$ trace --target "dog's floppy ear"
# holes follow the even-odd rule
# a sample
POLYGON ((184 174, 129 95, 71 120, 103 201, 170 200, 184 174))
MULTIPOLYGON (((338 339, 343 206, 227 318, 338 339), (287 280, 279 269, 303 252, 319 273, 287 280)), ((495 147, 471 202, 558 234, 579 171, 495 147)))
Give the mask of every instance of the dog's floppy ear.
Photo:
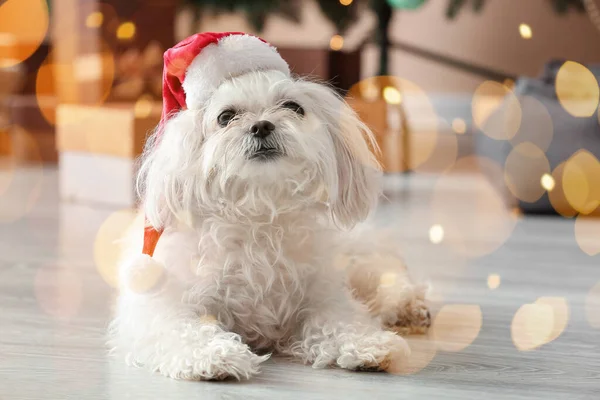
POLYGON ((138 195, 142 201, 142 205, 147 218, 151 225, 156 228, 162 228, 173 218, 190 209, 195 203, 194 184, 198 178, 199 165, 201 161, 198 156, 202 143, 201 124, 197 123, 197 111, 184 110, 172 117, 163 125, 159 126, 154 134, 148 139, 141 160, 137 181, 138 195))
POLYGON ((348 229, 365 220, 376 205, 380 192, 380 185, 381 169, 371 149, 378 150, 371 131, 359 118, 347 103, 340 97, 339 102, 339 113, 335 121, 331 121, 329 129, 333 142, 337 166, 337 191, 331 200, 331 209, 334 220, 339 225, 348 229))

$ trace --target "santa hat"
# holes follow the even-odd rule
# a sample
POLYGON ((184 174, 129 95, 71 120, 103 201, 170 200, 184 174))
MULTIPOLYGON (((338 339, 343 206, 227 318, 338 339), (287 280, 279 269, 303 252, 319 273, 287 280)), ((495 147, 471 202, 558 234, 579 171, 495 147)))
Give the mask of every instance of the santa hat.
MULTIPOLYGON (((206 101, 219 86, 228 79, 254 71, 276 70, 288 75, 290 74, 289 66, 278 53, 275 48, 260 38, 239 32, 211 33, 207 32, 196 34, 185 39, 164 53, 163 88, 163 107, 161 121, 161 128, 171 116, 181 110, 201 108, 206 101)), ((143 254, 152 257, 157 243, 162 232, 151 226, 145 228, 144 237, 143 254)), ((160 136, 162 129, 157 132, 160 136)))

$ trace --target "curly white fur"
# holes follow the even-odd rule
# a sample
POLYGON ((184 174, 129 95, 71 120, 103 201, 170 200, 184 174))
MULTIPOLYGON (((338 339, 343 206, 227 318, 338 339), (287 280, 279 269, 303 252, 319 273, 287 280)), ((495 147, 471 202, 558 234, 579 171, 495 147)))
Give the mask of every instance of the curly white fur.
POLYGON ((405 356, 408 350, 403 338, 382 329, 380 321, 369 314, 368 308, 352 297, 341 273, 333 268, 333 259, 344 240, 345 231, 365 219, 375 206, 379 193, 378 166, 368 146, 373 136, 341 98, 324 85, 293 78, 276 71, 248 73, 225 81, 201 109, 182 111, 167 122, 159 142, 153 136, 143 157, 139 178, 144 211, 153 227, 165 228, 152 261, 161 264, 167 273, 159 288, 144 294, 135 293, 125 282, 150 260, 135 254, 142 248, 138 239, 131 242, 129 258, 121 265, 122 286, 115 319, 111 327, 111 345, 130 362, 174 378, 197 379, 247 378, 257 373, 268 352, 293 355, 318 368, 334 364, 347 369, 384 368, 391 358, 405 356), (280 151, 281 158, 260 161, 249 158, 261 144, 248 130, 258 120, 270 120, 277 128, 264 142, 280 151), (217 117, 226 108, 235 108, 238 116, 225 127, 218 126, 217 117), (291 99, 304 107, 305 116, 280 106, 291 99))

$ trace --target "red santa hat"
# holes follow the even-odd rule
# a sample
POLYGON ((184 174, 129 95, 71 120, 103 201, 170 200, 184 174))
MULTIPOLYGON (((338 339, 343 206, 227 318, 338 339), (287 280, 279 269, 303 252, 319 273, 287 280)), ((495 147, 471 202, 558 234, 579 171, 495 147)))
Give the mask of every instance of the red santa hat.
MULTIPOLYGON (((278 53, 275 48, 260 38, 239 32, 211 33, 207 32, 193 35, 185 39, 164 53, 163 88, 163 107, 161 121, 161 127, 165 124, 171 116, 181 110, 201 108, 206 101, 219 86, 228 79, 253 71, 276 70, 288 75, 290 74, 289 66, 278 53)), ((161 233, 149 225, 145 230, 144 237, 143 253, 152 256, 161 233)))

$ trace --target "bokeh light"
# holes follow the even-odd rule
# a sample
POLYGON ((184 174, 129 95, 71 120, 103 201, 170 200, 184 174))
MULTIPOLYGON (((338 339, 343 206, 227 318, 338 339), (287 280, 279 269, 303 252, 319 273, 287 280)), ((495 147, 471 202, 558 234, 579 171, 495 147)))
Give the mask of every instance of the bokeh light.
POLYGON ((568 323, 570 314, 568 305, 566 299, 559 297, 541 297, 536 300, 536 304, 546 305, 551 307, 553 311, 553 328, 548 338, 547 344, 548 343, 557 339, 563 332, 566 328, 568 323))
POLYGON ((439 138, 439 119, 431 102, 426 92, 413 82, 393 76, 378 76, 366 79, 352 86, 348 92, 347 99, 352 106, 362 119, 374 132, 379 145, 383 150, 380 161, 387 170, 394 171, 401 170, 405 164, 403 148, 408 145, 408 167, 416 172, 427 171, 432 168, 427 162, 437 163, 432 158, 438 146, 439 138), (404 137, 403 124, 407 121, 408 137, 404 137), (408 121, 406 116, 419 114, 414 120, 408 121), (383 97, 387 94, 387 100, 383 97))
POLYGON ((400 375, 410 375, 415 374, 422 370, 430 364, 437 352, 437 345, 430 335, 415 335, 411 336, 405 337, 411 351, 409 357, 395 360, 387 371, 389 373, 400 375))
POLYGON ((466 123, 463 119, 459 118, 455 118, 452 122, 452 127, 454 132, 458 134, 464 134, 466 131, 467 127, 466 123))
POLYGON ((504 175, 506 184, 513 195, 520 200, 533 203, 540 199, 546 191, 540 182, 544 175, 549 175, 551 171, 549 162, 544 152, 532 143, 528 142, 524 142, 519 144, 512 149, 507 158, 505 164, 505 171, 504 175))
POLYGON ((118 269, 119 263, 122 259, 124 249, 122 245, 127 235, 132 229, 142 233, 144 220, 141 214, 129 209, 125 209, 113 213, 106 219, 97 232, 94 244, 94 259, 97 270, 106 283, 113 287, 118 287, 118 269))
POLYGON ((553 171, 551 176, 552 176, 554 183, 554 187, 548 194, 549 199, 552 206, 557 213, 564 217, 570 218, 576 215, 577 211, 570 205, 566 198, 563 187, 563 171, 565 163, 563 162, 558 165, 553 171))
POLYGON ((528 351, 533 350, 558 338, 562 333, 566 327, 569 319, 569 308, 564 298, 550 297, 542 297, 532 304, 526 304, 520 307, 515 314, 511 326, 511 334, 514 345, 521 351, 528 351))
POLYGON ((551 306, 540 304, 525 304, 519 308, 512 320, 511 329, 511 336, 515 347, 521 351, 529 351, 539 347, 547 342, 554 328, 554 314, 551 306))
POLYGON ((482 326, 482 313, 481 308, 477 305, 453 304, 449 304, 443 306, 435 317, 431 329, 431 333, 439 349, 443 351, 454 352, 458 352, 463 350, 471 344, 478 336, 482 326))
POLYGON ((555 180, 551 174, 545 173, 547 174, 543 174, 540 180, 541 185, 545 190, 549 192, 553 191, 556 185, 556 184, 555 180))
POLYGON ((351 4, 352 4, 353 0, 339 0, 341 5, 348 6, 351 4))
POLYGON ((555 86, 558 99, 563 108, 574 117, 591 117, 597 112, 600 99, 600 88, 597 80, 593 73, 586 67, 576 62, 570 61, 566 61, 560 68, 557 74, 555 86))
POLYGON ((383 96, 385 100, 388 104, 397 105, 401 104, 402 98, 401 94, 396 87, 388 86, 383 89, 383 96))
MULTIPOLYGON (((114 55, 107 42, 101 41, 99 45, 100 50, 96 53, 79 57, 71 62, 55 63, 55 54, 51 52, 38 70, 36 78, 36 98, 43 116, 52 125, 56 125, 56 99, 61 103, 71 103, 101 106, 106 100, 112 89, 115 76, 115 64, 114 55)), ((62 119, 61 124, 80 122, 79 115, 71 114, 67 120, 62 119)))
POLYGON ((123 40, 128 40, 134 37, 134 36, 136 32, 136 27, 134 23, 130 21, 128 21, 120 24, 117 29, 116 35, 118 39, 123 40))
POLYGON ((134 106, 134 113, 137 118, 141 119, 149 117, 153 109, 153 101, 151 96, 147 95, 142 95, 136 102, 134 106))
POLYGON ((518 217, 509 206, 511 196, 499 187, 493 186, 502 180, 503 174, 501 167, 493 161, 484 157, 468 156, 458 160, 456 164, 441 174, 434 188, 431 208, 432 212, 432 220, 444 228, 444 239, 443 244, 459 255, 471 258, 481 257, 490 254, 498 249, 510 236, 515 226, 518 217), (468 190, 457 190, 458 187, 466 187, 465 178, 468 174, 468 190))
POLYGON ((495 140, 507 140, 513 138, 520 128, 522 113, 521 106, 518 99, 512 91, 507 87, 500 83, 491 81, 484 82, 475 90, 472 101, 472 109, 473 121, 478 128, 486 135, 495 140))
POLYGON ((344 40, 342 36, 338 35, 333 35, 330 41, 330 48, 335 51, 338 51, 342 49, 344 45, 344 40))
POLYGON ((524 39, 531 39, 533 35, 532 28, 527 24, 523 23, 519 25, 519 30, 520 36, 524 39))
POLYGON ((595 210, 600 204, 600 193, 600 163, 596 157, 587 150, 579 150, 566 161, 563 169, 562 184, 566 200, 572 208, 583 214, 589 214, 595 210))
POLYGON ((396 283, 397 279, 397 273, 386 272, 381 275, 380 280, 380 286, 383 287, 390 287, 394 285, 396 283))
MULTIPOLYGON (((574 226, 574 232, 577 243, 581 250, 590 256, 594 256, 600 253, 600 219, 589 217, 580 213, 576 218, 574 226)), ((600 309, 598 311, 600 314, 600 309)))
POLYGON ((546 107, 537 99, 531 96, 522 96, 519 99, 523 112, 521 118, 521 122, 518 130, 514 137, 510 138, 510 141, 513 146, 526 142, 531 142, 543 151, 547 151, 553 139, 554 133, 554 128, 551 116, 546 107))
POLYGON ((596 329, 600 329, 600 281, 597 284, 593 286, 589 292, 586 297, 585 304, 585 312, 586 318, 588 322, 592 327, 596 329))
POLYGON ((10 67, 19 64, 31 56, 43 42, 47 34, 49 23, 49 16, 47 4, 45 0, 7 0, 0 5, 0 41, 3 43, 0 46, 0 68, 10 67))
POLYGON ((427 130, 422 132, 418 132, 417 136, 422 148, 427 148, 432 145, 433 150, 428 159, 421 164, 416 170, 416 172, 427 173, 439 173, 444 171, 453 166, 458 158, 459 148, 458 138, 456 134, 450 132, 450 128, 444 120, 440 118, 439 123, 441 126, 439 130, 427 130))
POLYGON ((429 237, 430 241, 434 244, 438 244, 441 243, 444 237, 444 231, 442 226, 438 224, 436 224, 431 227, 429 231, 429 237))
POLYGON ((104 18, 103 12, 97 11, 89 14, 86 19, 86 26, 90 28, 97 28, 101 26, 103 22, 104 18))
POLYGON ((501 277, 497 274, 490 274, 488 277, 487 282, 488 288, 492 290, 494 290, 498 288, 500 286, 501 282, 501 277))

